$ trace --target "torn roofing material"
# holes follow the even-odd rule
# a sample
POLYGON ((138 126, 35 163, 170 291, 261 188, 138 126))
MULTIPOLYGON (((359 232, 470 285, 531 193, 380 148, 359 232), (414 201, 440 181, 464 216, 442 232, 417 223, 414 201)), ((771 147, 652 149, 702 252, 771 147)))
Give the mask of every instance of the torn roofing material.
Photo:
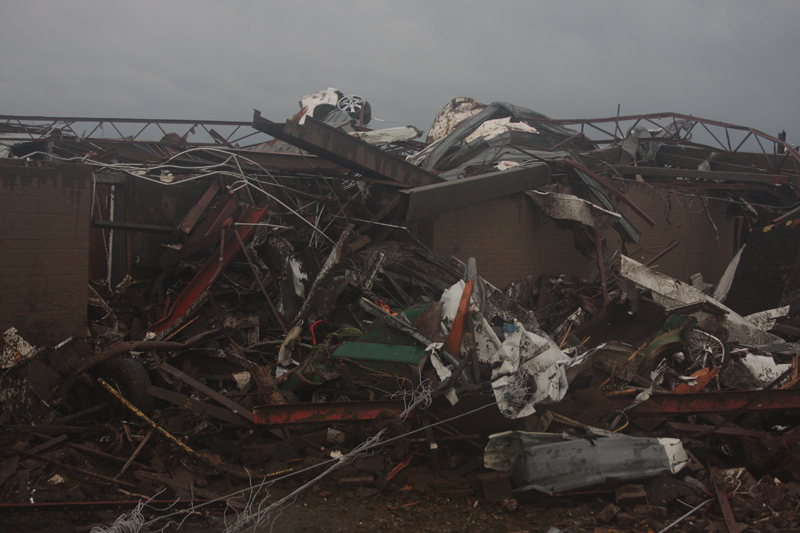
POLYGON ((444 181, 434 174, 413 165, 342 131, 309 117, 302 126, 288 120, 285 125, 274 123, 262 117, 257 110, 254 114, 253 124, 254 128, 316 155, 327 159, 362 175, 364 180, 399 187, 413 187, 437 183, 444 181))
POLYGON ((405 205, 405 221, 408 222, 449 211, 535 188, 550 183, 550 171, 548 165, 537 163, 507 170, 435 184, 400 191, 405 205))
MULTIPOLYGON (((459 146, 483 124, 489 120, 510 117, 514 119, 521 117, 540 117, 547 120, 547 117, 531 110, 505 102, 494 102, 458 125, 455 129, 437 143, 431 146, 430 151, 418 160, 420 166, 425 169, 434 170, 443 170, 439 164, 451 150, 459 146)), ((540 149, 548 149, 579 134, 579 132, 561 126, 545 123, 541 125, 536 124, 535 126, 541 139, 540 149)))

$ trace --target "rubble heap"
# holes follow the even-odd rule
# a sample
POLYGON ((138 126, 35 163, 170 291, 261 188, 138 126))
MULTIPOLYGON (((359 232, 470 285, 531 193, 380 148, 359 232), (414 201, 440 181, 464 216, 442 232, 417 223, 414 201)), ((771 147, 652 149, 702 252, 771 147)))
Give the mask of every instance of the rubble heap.
MULTIPOLYGON (((636 529, 701 531, 709 528, 783 530, 797 527, 800 484, 796 410, 800 408, 800 313, 797 304, 799 154, 785 140, 748 128, 673 113, 563 122, 515 105, 456 98, 438 115, 424 144, 416 127, 369 130, 372 109, 366 100, 331 89, 303 98, 299 114, 282 125, 255 114, 251 127, 272 139, 242 147, 210 129, 211 142, 193 143, 175 132, 155 141, 99 139, 74 133, 77 119, 30 126, 19 117, 4 117, 3 142, 14 165, 35 169, 61 162, 91 167, 93 174, 87 332, 52 343, 31 342, 22 326, 5 331, 2 343, 0 489, 10 510, 39 510, 56 502, 73 513, 89 502, 133 510, 120 517, 143 530, 206 508, 213 529, 215 516, 236 516, 235 531, 260 526, 318 481, 323 495, 348 493, 394 499, 392 512, 448 498, 482 502, 522 528, 544 526, 539 510, 572 504, 574 517, 546 518, 558 529, 636 529), (571 248, 570 263, 498 286, 505 250, 469 240, 481 228, 464 223, 449 254, 442 247, 443 217, 513 197, 571 248), (670 236, 672 222, 705 227, 708 270, 677 279, 660 268, 695 268, 687 243, 670 236), (665 197, 665 212, 648 212, 631 200, 636 186, 665 197), (114 197, 126 193, 122 217, 114 197), (678 205, 693 206, 679 222, 678 205), (744 152, 748 141, 762 152, 744 152)), ((508 223, 494 231, 513 233, 515 214, 505 213, 508 223)))

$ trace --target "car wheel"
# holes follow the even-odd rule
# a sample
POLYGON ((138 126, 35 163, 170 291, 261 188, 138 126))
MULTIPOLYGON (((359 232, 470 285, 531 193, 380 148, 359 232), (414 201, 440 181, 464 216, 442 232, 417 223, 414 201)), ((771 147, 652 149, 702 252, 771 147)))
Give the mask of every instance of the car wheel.
POLYGON ((102 364, 97 371, 97 375, 116 389, 119 393, 147 416, 151 416, 155 408, 155 399, 147 392, 147 388, 152 385, 145 368, 135 359, 124 357, 118 357, 109 360, 102 364))
POLYGON ((347 112, 351 117, 357 121, 361 118, 362 108, 363 110, 363 126, 369 123, 371 119, 371 105, 363 98, 356 95, 352 95, 341 98, 337 104, 338 108, 347 112))

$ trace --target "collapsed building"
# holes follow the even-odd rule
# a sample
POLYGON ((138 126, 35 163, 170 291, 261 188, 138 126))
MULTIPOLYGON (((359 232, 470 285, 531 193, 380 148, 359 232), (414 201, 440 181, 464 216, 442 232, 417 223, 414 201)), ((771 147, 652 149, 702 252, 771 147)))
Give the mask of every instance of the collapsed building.
MULTIPOLYGON (((442 447, 482 449, 479 464, 461 459, 459 480, 445 485, 450 493, 510 501, 532 493, 559 494, 586 487, 612 487, 622 508, 634 480, 678 475, 703 509, 702 491, 730 492, 746 468, 755 492, 779 491, 788 506, 800 472, 785 452, 797 448, 791 409, 799 409, 797 285, 800 154, 783 139, 753 129, 675 113, 558 121, 517 105, 454 98, 436 117, 424 143, 414 126, 371 131, 369 102, 331 88, 302 99, 300 113, 280 124, 254 113, 252 123, 0 116, 0 172, 3 176, 0 331, 4 331, 0 421, 6 447, 0 485, 11 501, 28 501, 30 474, 52 468, 104 486, 135 487, 149 496, 166 486, 178 500, 198 500, 177 470, 207 471, 238 481, 260 477, 275 484, 303 458, 307 477, 330 473, 345 481, 361 471, 362 483, 390 491, 392 478, 413 467, 443 470, 442 447), (94 420, 120 421, 121 407, 135 414, 137 438, 94 420), (369 466, 344 463, 384 439, 390 442, 369 466), (430 448, 422 458, 408 449, 418 430, 430 448), (115 479, 90 461, 126 463, 115 479), (559 456, 584 460, 586 471, 576 472, 559 456), (95 444, 111 430, 117 435, 109 446, 95 444)), ((730 525, 731 505, 720 495, 718 514, 730 525)), ((222 491, 205 490, 203 502, 229 501, 222 491)), ((742 517, 754 504, 742 495, 733 506, 742 517)), ((243 528, 265 518, 257 512, 244 513, 243 528)), ((623 524, 629 514, 617 508, 608 519, 623 524)))

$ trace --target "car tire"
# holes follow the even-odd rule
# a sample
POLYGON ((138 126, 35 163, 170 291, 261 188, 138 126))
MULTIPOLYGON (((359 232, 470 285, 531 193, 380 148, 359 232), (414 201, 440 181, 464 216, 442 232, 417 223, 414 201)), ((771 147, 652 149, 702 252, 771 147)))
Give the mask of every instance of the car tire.
MULTIPOLYGON (((126 399, 147 416, 151 416, 155 409, 155 399, 147 391, 148 387, 152 385, 145 368, 135 359, 124 357, 118 357, 107 361, 98 368, 97 375, 113 387, 126 399)), ((114 399, 115 403, 119 401, 114 399)))

